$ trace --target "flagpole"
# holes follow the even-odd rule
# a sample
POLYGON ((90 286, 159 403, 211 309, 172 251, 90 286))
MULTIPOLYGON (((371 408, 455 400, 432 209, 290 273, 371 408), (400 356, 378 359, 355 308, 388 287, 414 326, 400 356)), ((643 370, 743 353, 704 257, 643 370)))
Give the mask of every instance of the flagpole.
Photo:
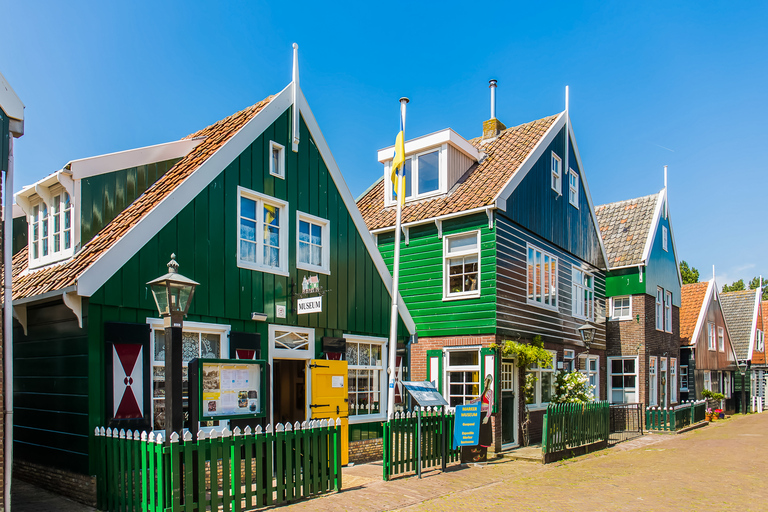
MULTIPOLYGON (((395 369, 397 344, 398 314, 399 276, 402 200, 401 194, 404 194, 405 189, 400 178, 400 172, 404 173, 404 166, 401 166, 401 170, 397 174, 398 177, 396 186, 398 187, 396 202, 396 222, 393 273, 392 300, 388 362, 388 394, 387 413, 390 420, 394 414, 394 407, 396 376, 396 367, 395 369)), ((406 104, 410 101, 406 97, 400 98, 401 113, 401 130, 404 135, 406 112, 406 104)))

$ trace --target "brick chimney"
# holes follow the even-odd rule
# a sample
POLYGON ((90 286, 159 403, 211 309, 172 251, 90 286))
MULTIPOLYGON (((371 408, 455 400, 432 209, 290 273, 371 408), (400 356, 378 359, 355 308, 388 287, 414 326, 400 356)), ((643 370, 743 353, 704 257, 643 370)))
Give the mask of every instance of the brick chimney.
POLYGON ((492 139, 498 136, 500 132, 506 129, 506 126, 496 118, 496 97, 495 93, 497 85, 497 80, 491 79, 489 82, 489 87, 491 90, 491 118, 483 123, 483 139, 492 139))

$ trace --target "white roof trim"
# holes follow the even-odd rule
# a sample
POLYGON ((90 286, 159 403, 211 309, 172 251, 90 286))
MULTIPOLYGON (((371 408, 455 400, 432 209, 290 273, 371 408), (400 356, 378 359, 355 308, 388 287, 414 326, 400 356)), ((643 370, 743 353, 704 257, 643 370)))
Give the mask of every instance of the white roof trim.
POLYGON ((10 118, 24 122, 24 105, 4 76, 0 72, 0 107, 10 118))
POLYGON ((82 179, 92 176, 167 160, 178 158, 182 158, 188 154, 205 139, 195 138, 181 140, 150 146, 74 160, 69 162, 68 166, 71 170, 74 180, 82 179))
POLYGON ((755 290, 755 302, 752 317, 749 346, 747 354, 747 359, 751 360, 752 355, 754 348, 756 331, 757 327, 757 320, 760 306, 761 302, 761 287, 755 290))
MULTIPOLYGON (((707 290, 703 299, 696 325, 689 344, 694 347, 698 341, 698 339, 710 300, 711 300, 712 292, 717 293, 716 288, 714 285, 715 280, 713 279, 709 280, 707 290)), ((722 318, 726 318, 724 314, 722 318)), ((729 340, 730 342, 730 335, 729 340)))
MULTIPOLYGON (((651 222, 650 228, 648 232, 641 261, 643 265, 646 265, 649 259, 656 233, 660 224, 661 212, 666 201, 668 204, 667 188, 663 188, 657 195, 657 203, 654 209, 654 215, 651 222)), ((667 203, 667 221, 669 225, 669 232, 679 283, 682 287, 682 280, 674 236, 669 208, 667 203)))
MULTIPOLYGON (((293 83, 291 83, 212 155, 205 160, 200 166, 124 235, 81 274, 77 281, 77 293, 81 296, 91 296, 120 268, 135 254, 135 247, 142 247, 164 226, 169 222, 193 199, 209 185, 212 180, 236 158, 284 112, 293 104, 293 83)), ((352 217, 386 287, 391 292, 392 279, 385 264, 374 243, 334 160, 300 89, 300 107, 305 121, 352 217)), ((410 333, 415 333, 415 324, 400 296, 399 312, 410 333)))
MULTIPOLYGON (((451 128, 448 128, 443 130, 415 138, 405 142, 405 151, 406 155, 413 154, 432 147, 437 147, 445 143, 450 144, 475 161, 478 161, 480 157, 480 152, 470 143, 451 128)), ((394 156, 394 145, 378 150, 378 161, 384 163, 392 160, 394 156)))
MULTIPOLYGON (((483 206, 472 209, 456 212, 409 222, 400 224, 402 228, 407 228, 420 225, 430 224, 439 221, 481 213, 495 209, 495 206, 483 206)), ((369 231, 374 235, 395 230, 396 226, 393 225, 369 231)))
MULTIPOLYGON (((391 297, 392 293, 393 280, 373 238, 369 231, 352 195, 332 154, 301 89, 299 88, 300 109, 308 128, 336 186, 375 265, 391 297)), ((416 326, 406 306, 401 294, 398 293, 398 312, 410 334, 416 334, 416 326)))

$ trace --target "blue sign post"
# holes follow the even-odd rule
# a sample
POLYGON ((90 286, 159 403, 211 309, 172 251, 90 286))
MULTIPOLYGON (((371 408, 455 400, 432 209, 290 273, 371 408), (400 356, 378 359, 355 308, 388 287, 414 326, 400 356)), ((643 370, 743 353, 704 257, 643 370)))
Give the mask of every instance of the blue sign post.
POLYGON ((481 403, 475 403, 477 404, 459 405, 455 407, 455 418, 453 447, 454 449, 461 446, 476 446, 479 441, 479 433, 481 410, 481 403))

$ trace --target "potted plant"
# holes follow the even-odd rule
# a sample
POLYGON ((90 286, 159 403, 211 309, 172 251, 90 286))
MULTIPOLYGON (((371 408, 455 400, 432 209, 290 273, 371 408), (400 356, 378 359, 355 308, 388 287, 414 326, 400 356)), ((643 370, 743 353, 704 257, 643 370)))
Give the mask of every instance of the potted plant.
POLYGON ((707 408, 706 412, 705 413, 705 420, 710 422, 713 421, 713 413, 711 408, 707 408))
POLYGON ((716 417, 720 419, 725 419, 725 415, 723 410, 721 409, 715 409, 713 412, 716 417))

